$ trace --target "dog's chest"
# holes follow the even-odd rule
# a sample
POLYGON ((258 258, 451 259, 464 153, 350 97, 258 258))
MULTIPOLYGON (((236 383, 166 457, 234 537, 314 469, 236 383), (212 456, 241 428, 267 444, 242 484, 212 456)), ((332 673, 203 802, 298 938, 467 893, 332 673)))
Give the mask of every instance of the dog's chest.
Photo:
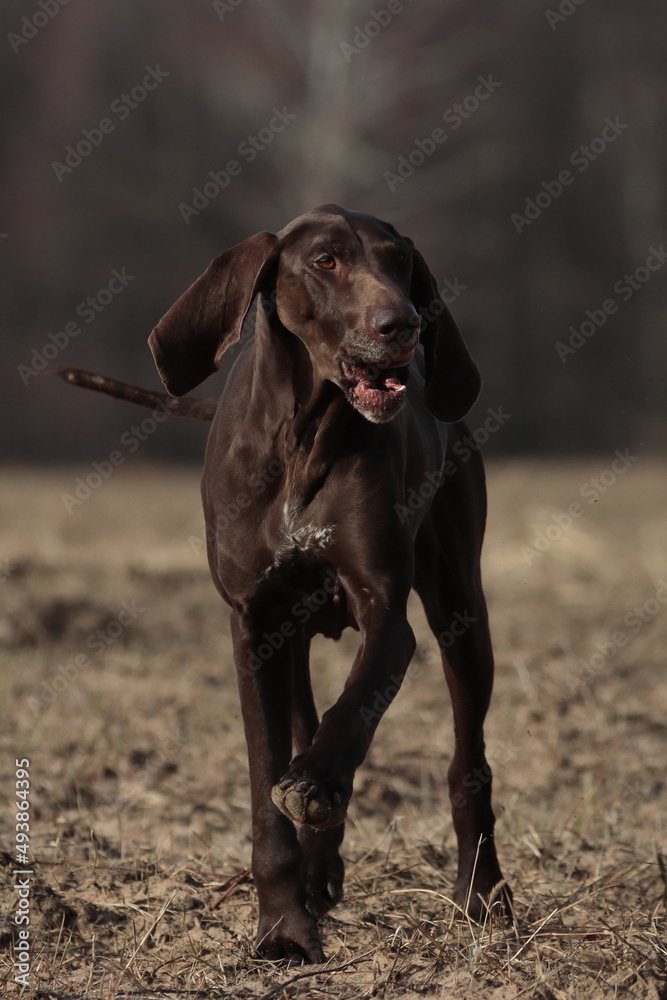
POLYGON ((335 539, 335 525, 331 523, 317 523, 309 518, 308 514, 300 511, 299 505, 285 500, 281 510, 272 566, 271 570, 278 569, 281 565, 299 558, 320 560, 325 559, 335 539))

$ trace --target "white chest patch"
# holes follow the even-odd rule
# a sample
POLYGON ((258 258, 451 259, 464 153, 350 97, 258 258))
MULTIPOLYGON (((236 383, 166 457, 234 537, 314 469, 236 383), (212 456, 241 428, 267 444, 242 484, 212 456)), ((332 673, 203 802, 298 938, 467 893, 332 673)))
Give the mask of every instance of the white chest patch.
POLYGON ((300 520, 296 510, 285 503, 283 510, 282 533, 281 544, 274 561, 274 567, 287 556, 296 552, 316 554, 324 551, 332 544, 335 533, 335 526, 331 524, 322 526, 300 520))

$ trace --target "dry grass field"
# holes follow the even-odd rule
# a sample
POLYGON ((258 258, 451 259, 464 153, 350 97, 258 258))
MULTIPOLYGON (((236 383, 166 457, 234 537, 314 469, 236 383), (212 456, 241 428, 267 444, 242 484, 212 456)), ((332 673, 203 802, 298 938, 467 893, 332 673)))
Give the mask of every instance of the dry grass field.
MULTIPOLYGON (((432 639, 416 601, 410 616, 420 644, 402 690, 385 717, 356 783, 344 847, 347 875, 345 900, 322 921, 327 965, 284 968, 256 960, 252 944, 257 905, 249 872, 250 828, 245 752, 227 626, 228 613, 211 584, 203 550, 197 471, 126 464, 69 513, 61 498, 88 469, 6 470, 0 488, 1 817, 2 911, 0 974, 4 995, 49 998, 308 998, 401 1000, 405 998, 666 998, 667 992, 665 765, 667 728, 667 465, 641 459, 611 473, 612 455, 558 464, 496 461, 489 469, 490 517, 484 567, 497 659, 497 680, 486 740, 494 777, 499 856, 515 894, 516 926, 469 925, 456 919, 449 897, 455 874, 455 846, 444 781, 452 746, 451 711, 432 639), (27 988, 15 984, 13 960, 20 900, 15 885, 15 760, 29 759, 31 969, 27 988)), ((358 638, 350 632, 337 644, 323 640, 313 648, 318 704, 328 705, 342 686, 358 638)))

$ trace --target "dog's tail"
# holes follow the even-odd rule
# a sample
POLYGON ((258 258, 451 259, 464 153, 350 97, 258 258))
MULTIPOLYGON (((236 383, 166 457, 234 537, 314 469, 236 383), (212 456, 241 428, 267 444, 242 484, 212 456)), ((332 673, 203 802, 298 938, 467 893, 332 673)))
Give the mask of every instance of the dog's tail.
POLYGON ((158 409, 171 415, 211 421, 216 411, 218 400, 209 398, 176 398, 166 393, 149 390, 131 385, 96 373, 91 373, 79 368, 57 368, 52 371, 70 384, 103 393, 122 400, 153 409, 158 409))

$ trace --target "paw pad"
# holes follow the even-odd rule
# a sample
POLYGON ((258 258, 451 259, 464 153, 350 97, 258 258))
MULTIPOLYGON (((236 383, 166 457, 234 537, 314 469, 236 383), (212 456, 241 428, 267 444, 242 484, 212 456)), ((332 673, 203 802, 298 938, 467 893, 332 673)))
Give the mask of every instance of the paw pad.
POLYGON ((305 825, 321 830, 340 825, 345 820, 346 808, 339 792, 329 792, 323 783, 310 777, 283 778, 271 791, 272 800, 282 813, 299 825, 305 825))

